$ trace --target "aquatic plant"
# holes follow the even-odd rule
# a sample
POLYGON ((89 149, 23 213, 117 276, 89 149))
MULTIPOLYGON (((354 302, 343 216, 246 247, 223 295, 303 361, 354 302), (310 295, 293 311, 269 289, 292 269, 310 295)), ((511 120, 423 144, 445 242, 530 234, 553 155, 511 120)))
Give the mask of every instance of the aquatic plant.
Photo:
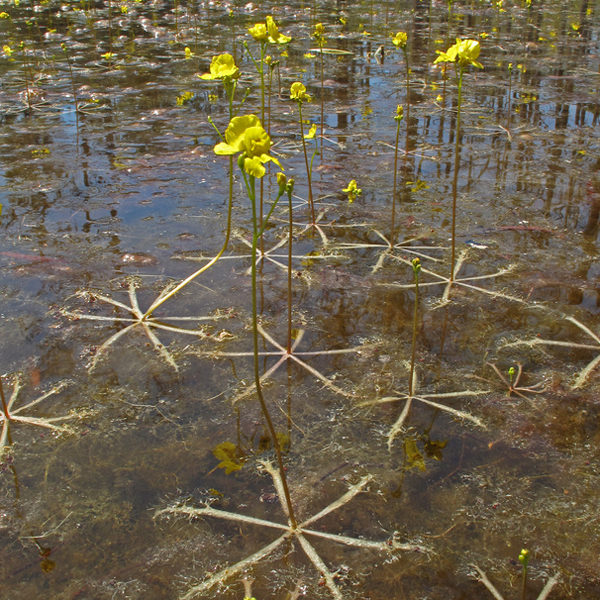
MULTIPOLYGON (((184 286, 180 285, 166 287, 146 312, 142 311, 138 302, 135 282, 131 280, 128 284, 129 305, 104 295, 88 290, 79 292, 74 296, 84 301, 91 299, 105 303, 121 309, 130 314, 129 317, 108 316, 93 314, 61 307, 59 312, 68 318, 76 320, 87 320, 111 323, 122 323, 126 326, 113 334, 98 347, 94 349, 94 354, 88 366, 89 371, 93 371, 101 359, 112 345, 127 334, 137 328, 141 328, 149 339, 153 347, 159 354, 175 371, 180 370, 171 353, 162 343, 152 329, 157 329, 173 333, 191 335, 200 339, 205 339, 207 335, 206 331, 201 328, 195 329, 189 329, 170 324, 165 321, 186 322, 199 322, 214 321, 224 317, 219 315, 194 317, 184 316, 165 316, 158 319, 151 314, 169 297, 173 295, 174 290, 179 291, 184 286)), ((201 269, 204 271, 209 267, 205 266, 201 269)))
POLYGON ((320 134, 321 144, 321 151, 323 147, 324 119, 324 47, 327 42, 327 40, 324 34, 324 27, 322 23, 316 23, 313 35, 319 47, 320 53, 320 76, 321 90, 320 94, 321 106, 320 134))
MULTIPOLYGON (((406 67, 406 134, 405 157, 405 163, 408 159, 410 127, 410 106, 411 102, 410 93, 410 67, 407 47, 408 37, 406 33, 399 31, 394 37, 392 41, 395 46, 401 49, 404 56, 406 67)), ((393 245, 393 238, 392 240, 391 239, 393 245)))
POLYGON ((578 373, 571 387, 572 390, 581 388, 586 382, 592 373, 600 363, 600 337, 589 328, 574 317, 570 316, 564 318, 577 327, 593 340, 597 344, 586 344, 557 340, 549 340, 537 337, 530 340, 520 340, 508 343, 502 347, 508 347, 525 346, 533 348, 539 345, 588 350, 593 350, 599 353, 587 366, 578 373))
MULTIPOLYGON (((229 161, 229 195, 226 230, 224 242, 219 252, 202 267, 173 287, 165 291, 154 301, 143 315, 144 320, 149 319, 154 311, 215 264, 225 252, 229 244, 231 234, 234 180, 233 175, 234 167, 232 154, 229 161)), ((218 80, 222 82, 228 98, 229 108, 230 122, 242 107, 248 94, 244 96, 237 110, 234 110, 234 99, 240 72, 231 55, 227 54, 222 54, 212 58, 209 73, 203 74, 200 78, 207 81, 218 80)), ((209 121, 215 128, 219 137, 224 138, 209 117, 209 121)))
POLYGON ((75 105, 76 127, 79 128, 79 119, 78 115, 79 111, 79 107, 74 77, 72 67, 71 61, 69 56, 66 44, 62 43, 61 46, 65 54, 66 59, 68 64, 70 77, 72 88, 74 101, 75 105))
POLYGON ((362 189, 358 188, 356 180, 352 179, 349 183, 346 188, 341 191, 348 194, 348 199, 349 203, 353 203, 358 196, 362 194, 362 189))
POLYGON ((526 549, 522 549, 518 557, 523 567, 522 580, 522 600, 526 600, 527 590, 528 569, 529 557, 529 551, 526 549))
MULTIPOLYGON (((483 584, 484 584, 495 600, 504 600, 504 598, 497 589, 491 582, 485 573, 476 565, 471 565, 476 571, 478 575, 476 579, 483 584)), ((544 587, 538 596, 536 600, 546 600, 550 594, 552 590, 560 580, 559 574, 557 574, 548 579, 544 587)), ((528 561, 528 555, 524 556, 522 551, 518 559, 524 564, 524 574, 526 574, 526 567, 522 560, 522 556, 528 561)), ((523 576, 523 583, 522 590, 526 590, 526 575, 523 576)), ((526 598, 523 591, 522 595, 522 599, 526 598)))
POLYGON ((392 212, 390 230, 390 238, 389 242, 392 249, 394 245, 395 231, 396 198, 397 182, 397 171, 399 139, 401 122, 402 122, 404 115, 404 111, 402 106, 398 104, 394 118, 397 124, 396 136, 394 150, 394 171, 393 182, 392 205, 392 212))
MULTIPOLYGON (((540 382, 531 386, 518 386, 522 375, 522 365, 518 363, 518 370, 514 379, 515 371, 513 366, 508 371, 509 378, 507 379, 503 373, 498 368, 494 363, 485 363, 492 368, 504 386, 507 388, 508 392, 507 396, 510 398, 513 393, 522 398, 527 400, 531 400, 527 395, 528 393, 539 394, 543 393, 548 389, 548 384, 544 382, 540 382)), ((471 376, 477 379, 489 383, 493 383, 492 381, 478 376, 471 376)))
POLYGON ((455 276, 456 250, 456 224, 457 190, 458 174, 460 166, 461 117, 463 76, 466 68, 472 66, 479 68, 484 68, 477 60, 480 53, 480 46, 478 41, 474 40, 463 40, 457 39, 457 42, 445 52, 437 51, 439 55, 433 64, 442 63, 455 63, 458 89, 457 112, 457 116, 455 133, 456 137, 455 150, 454 156, 455 160, 454 169, 452 214, 451 237, 451 261, 450 280, 453 281, 455 276))
POLYGON ((295 528, 297 524, 287 483, 280 444, 262 392, 259 362, 259 339, 256 256, 258 243, 279 200, 285 194, 287 181, 280 177, 277 198, 273 201, 267 217, 263 219, 261 214, 259 223, 255 184, 256 178, 261 178, 266 174, 265 163, 273 162, 281 167, 278 160, 270 155, 271 140, 256 116, 249 115, 232 119, 225 133, 225 141, 215 145, 214 154, 230 156, 239 154, 238 165, 242 173, 248 197, 251 203, 253 232, 252 243, 252 311, 254 374, 256 391, 277 457, 281 480, 291 526, 295 528))
POLYGON ((66 388, 71 382, 64 381, 54 386, 49 390, 31 401, 17 408, 14 408, 22 388, 21 378, 17 375, 14 379, 13 388, 10 398, 6 401, 2 384, 0 380, 0 395, 2 406, 2 411, 0 414, 0 422, 2 429, 0 436, 0 459, 12 443, 10 431, 11 424, 31 425, 48 429, 55 433, 66 433, 71 430, 68 426, 56 424, 64 421, 79 418, 81 415, 73 413, 63 416, 55 417, 30 417, 22 414, 45 400, 51 396, 57 394, 66 388))
POLYGON ((193 586, 182 596, 182 600, 189 600, 243 573, 270 555, 285 543, 294 540, 299 543, 307 557, 324 580, 324 584, 336 600, 342 600, 344 597, 335 580, 334 574, 327 566, 308 538, 313 536, 335 542, 349 547, 374 550, 389 556, 396 551, 419 552, 429 552, 426 547, 416 544, 399 543, 394 537, 385 541, 374 541, 337 534, 333 534, 310 528, 316 522, 347 504, 355 497, 364 490, 371 480, 370 476, 365 476, 356 484, 351 486, 345 494, 317 513, 299 523, 295 522, 286 501, 285 481, 280 470, 275 469, 270 462, 263 460, 258 462, 260 468, 271 476, 281 508, 288 521, 288 525, 213 508, 208 503, 199 509, 185 504, 177 504, 158 511, 155 516, 182 515, 192 519, 205 516, 278 530, 283 533, 277 539, 236 564, 226 567, 199 584, 193 586))
POLYGON ((421 266, 419 258, 412 259, 412 264, 415 287, 415 296, 413 320, 412 342, 411 347, 410 376, 409 374, 409 396, 413 396, 413 383, 415 370, 416 348, 417 333, 418 327, 417 321, 418 317, 419 295, 419 275, 421 270, 421 266))
MULTIPOLYGON (((326 388, 336 394, 347 397, 352 396, 352 392, 336 385, 322 373, 308 364, 307 360, 313 358, 321 356, 333 356, 347 354, 359 354, 369 346, 363 344, 349 348, 329 350, 299 351, 299 347, 304 338, 305 330, 301 329, 296 330, 292 345, 289 350, 282 344, 278 343, 259 323, 258 332, 266 342, 276 349, 258 352, 260 357, 279 357, 276 363, 266 371, 260 378, 260 383, 264 384, 267 380, 271 379, 278 369, 289 360, 293 361, 323 383, 326 388)), ((255 352, 239 351, 223 351, 209 352, 193 352, 199 356, 209 356, 213 358, 230 358, 253 357, 255 352)), ((252 384, 234 396, 232 400, 234 404, 256 392, 256 384, 252 384)))
MULTIPOLYGON (((490 279, 494 280, 499 277, 506 275, 514 271, 516 265, 510 265, 487 275, 478 275, 462 277, 458 277, 468 257, 469 250, 464 249, 459 255, 454 266, 453 277, 440 274, 424 267, 422 269, 422 273, 432 277, 435 280, 420 283, 421 287, 431 287, 445 284, 444 291, 436 307, 445 306, 450 300, 450 292, 453 286, 461 286, 469 290, 476 291, 495 298, 503 299, 520 304, 527 304, 525 299, 496 290, 484 288, 473 283, 490 279)), ((390 283, 385 285, 388 287, 398 289, 411 289, 413 284, 404 284, 390 283)), ((405 264, 410 265, 410 261, 402 257, 395 257, 396 260, 405 264)))
POLYGON ((311 169, 309 165, 307 149, 306 148, 306 137, 304 133, 304 129, 302 113, 302 104, 305 102, 312 102, 312 97, 307 93, 306 88, 301 82, 296 82, 291 85, 290 98, 297 102, 299 113, 299 119, 301 137, 304 154, 308 185, 308 201, 312 224, 316 223, 314 203, 312 188, 311 169))

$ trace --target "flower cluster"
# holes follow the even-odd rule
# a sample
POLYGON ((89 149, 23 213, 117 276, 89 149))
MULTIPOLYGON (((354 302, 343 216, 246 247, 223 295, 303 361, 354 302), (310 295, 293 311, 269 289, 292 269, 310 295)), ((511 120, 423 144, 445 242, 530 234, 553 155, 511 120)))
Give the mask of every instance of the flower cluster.
POLYGON ((478 58, 480 51, 480 46, 478 41, 474 40, 463 40, 457 39, 457 42, 445 52, 437 51, 439 55, 434 64, 440 63, 453 62, 457 63, 461 67, 472 65, 478 68, 484 68, 476 59, 478 58))
POLYGON ((392 40, 393 44, 397 47, 403 49, 405 48, 407 44, 408 38, 407 34, 404 32, 398 32, 394 37, 392 40))
POLYGON ((351 180, 346 189, 345 187, 342 191, 348 194, 349 203, 352 203, 356 198, 356 197, 362 193, 362 189, 358 188, 356 180, 351 180))
POLYGON ((240 117, 234 117, 230 122, 225 133, 225 141, 216 145, 214 151, 216 155, 230 156, 241 152, 238 164, 247 174, 260 179, 265 175, 266 171, 263 165, 268 162, 272 161, 282 168, 278 160, 268 154, 272 143, 270 138, 255 115, 248 115, 240 117))
POLYGON ((280 33, 276 24, 272 16, 266 16, 266 23, 258 23, 248 30, 249 34, 257 41, 262 42, 267 42, 275 44, 284 44, 291 41, 291 37, 285 35, 280 33))
POLYGON ((290 98, 299 102, 312 102, 312 97, 306 92, 306 88, 303 84, 299 82, 292 83, 290 98))
POLYGON ((315 26, 315 30, 313 35, 314 37, 321 47, 326 44, 326 39, 324 35, 324 27, 322 23, 317 23, 315 26))

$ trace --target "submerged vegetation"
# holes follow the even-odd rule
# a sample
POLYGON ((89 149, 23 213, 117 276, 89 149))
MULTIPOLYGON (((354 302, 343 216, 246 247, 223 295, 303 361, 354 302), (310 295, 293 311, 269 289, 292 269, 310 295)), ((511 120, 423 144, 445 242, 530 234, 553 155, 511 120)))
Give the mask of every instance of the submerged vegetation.
POLYGON ((532 0, 398 4, 361 2, 242 5, 225 2, 72 2, 6 0, 0 8, 2 84, 0 88, 2 315, 0 475, 0 574, 12 600, 33 598, 294 598, 588 598, 600 596, 598 515, 600 403, 597 267, 600 200, 598 130, 600 87, 597 8, 586 0, 541 5, 532 0))

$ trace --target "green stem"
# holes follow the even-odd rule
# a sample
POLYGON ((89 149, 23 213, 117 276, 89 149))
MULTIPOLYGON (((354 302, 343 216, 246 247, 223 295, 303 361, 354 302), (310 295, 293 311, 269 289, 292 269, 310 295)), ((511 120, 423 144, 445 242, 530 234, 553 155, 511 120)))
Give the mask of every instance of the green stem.
POLYGON ((292 345, 292 256, 293 234, 293 217, 292 194, 292 189, 288 189, 288 194, 289 231, 288 250, 287 297, 288 321, 287 340, 287 353, 291 355, 292 345))
POLYGON ((0 376, 0 396, 2 405, 2 409, 6 420, 7 422, 10 421, 10 415, 9 417, 8 407, 6 402, 4 393, 3 388, 2 379, 0 376))
POLYGON ((455 240, 456 232, 456 219, 457 197, 457 186, 460 163, 459 150, 460 152, 460 135, 461 115, 462 93, 463 67, 459 67, 458 88, 458 97, 457 114, 456 131, 455 158, 453 188, 452 220, 451 239, 451 265, 450 282, 454 282, 455 258, 456 254, 455 250, 456 246, 455 240))
POLYGON ((409 145, 410 123, 410 71, 408 53, 405 46, 403 49, 406 65, 406 136, 405 159, 405 164, 408 160, 409 145))
POLYGON ((321 147, 321 152, 323 148, 324 122, 324 63, 323 42, 320 38, 320 54, 321 62, 320 60, 321 72, 321 116, 320 131, 321 147))
MULTIPOLYGON (((222 247, 218 254, 214 257, 206 264, 180 283, 168 293, 160 296, 151 305, 144 314, 142 319, 144 320, 150 317, 154 311, 186 286, 198 276, 207 270, 216 263, 226 250, 229 242, 231 233, 232 215, 233 193, 234 181, 233 177, 234 167, 233 156, 230 156, 229 167, 229 197, 226 236, 222 247)), ((225 88, 229 101, 229 108, 230 118, 234 114, 233 103, 237 82, 224 81, 225 88)), ((210 117, 209 121, 213 126, 222 140, 225 141, 222 135, 210 117)))
POLYGON ((312 224, 314 225, 316 222, 312 189, 311 169, 310 169, 306 147, 306 142, 304 136, 303 122, 302 115, 302 101, 298 99, 299 115, 300 127, 306 168, 307 172, 308 184, 309 205, 311 213, 312 224))
MULTIPOLYGON (((252 175, 247 178, 245 172, 242 171, 246 185, 247 191, 252 207, 253 232, 252 247, 252 311, 255 384, 259 401, 273 444, 276 454, 284 492, 285 500, 288 510, 290 524, 293 530, 297 528, 297 524, 287 482, 280 444, 264 398, 260 378, 259 357, 258 319, 257 296, 257 274, 256 261, 257 247, 263 228, 258 226, 255 185, 255 179, 252 175)), ((276 204, 276 200, 271 208, 270 215, 276 204)))
POLYGON ((73 92, 76 111, 76 119, 77 117, 77 113, 79 109, 74 78, 72 68, 71 61, 67 49, 66 44, 62 44, 63 49, 65 54, 69 69, 73 92))
POLYGON ((419 269, 415 268, 413 262, 413 266, 415 285, 415 299, 413 321, 413 328, 412 345, 410 369, 409 388, 409 396, 412 397, 414 392, 413 385, 414 372, 416 356, 417 325, 419 298, 419 269))
POLYGON ((396 195, 397 185, 397 171, 398 153, 399 139, 401 120, 398 116, 398 121, 396 139, 395 145, 394 168, 393 188, 392 203, 391 231, 390 236, 390 248, 392 251, 394 247, 395 227, 396 195))

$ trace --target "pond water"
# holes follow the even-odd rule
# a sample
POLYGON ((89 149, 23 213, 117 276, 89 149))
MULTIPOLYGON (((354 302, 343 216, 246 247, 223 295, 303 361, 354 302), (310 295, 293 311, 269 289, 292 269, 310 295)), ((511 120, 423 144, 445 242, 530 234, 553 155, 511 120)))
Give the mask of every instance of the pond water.
MULTIPOLYGON (((474 564, 506 599, 522 597, 521 548, 530 550, 527 598, 537 598, 551 576, 560 577, 549 598, 599 598, 600 356, 598 235, 600 207, 598 6, 587 1, 422 2, 250 3, 9 1, 1 6, 0 165, 1 373, 11 427, 3 420, 0 501, 0 569, 3 598, 169 599, 183 597, 243 598, 247 593, 259 598, 492 598, 474 564), (140 318, 163 290, 192 274, 220 251, 228 225, 229 161, 212 150, 228 123, 229 107, 222 83, 200 80, 216 54, 232 52, 241 71, 234 106, 248 94, 239 114, 261 114, 260 80, 253 62, 261 51, 247 30, 271 14, 291 43, 267 45, 276 65, 267 79, 271 152, 294 180, 292 283, 293 359, 287 355, 289 205, 284 195, 265 232, 258 281, 264 395, 282 443, 291 500, 300 523, 342 498, 301 536, 288 530, 275 481, 264 461, 277 462, 253 385, 250 255, 252 216, 240 171, 235 169, 231 239, 222 258, 141 323, 140 318), (318 124, 312 175, 317 224, 312 226, 297 103, 289 99, 290 85, 303 82, 315 101, 303 104, 304 132, 318 124), (482 68, 465 68, 459 124, 455 66, 432 63, 458 38, 479 40, 482 68), (456 201, 455 275, 451 286, 452 201, 456 201), (313 32, 323 22, 327 53, 320 54, 313 32), (405 53, 391 41, 398 30, 409 34, 405 53), (362 191, 351 203, 343 190, 352 179, 362 191), (404 107, 395 163, 397 105, 404 107), (418 297, 410 262, 421 259, 418 297), (415 332, 415 386, 408 390, 415 332), (224 512, 191 516, 185 511, 207 507, 224 512)), ((276 166, 272 162, 263 181, 264 214, 277 194, 276 166)))

